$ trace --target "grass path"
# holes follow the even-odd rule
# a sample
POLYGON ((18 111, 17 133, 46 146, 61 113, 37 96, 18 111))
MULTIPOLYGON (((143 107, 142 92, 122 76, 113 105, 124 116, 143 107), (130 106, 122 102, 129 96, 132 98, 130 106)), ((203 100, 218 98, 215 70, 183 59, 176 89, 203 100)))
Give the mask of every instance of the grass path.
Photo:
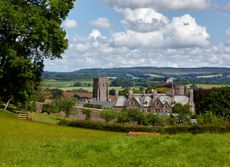
POLYGON ((220 166, 230 167, 230 134, 204 134, 194 135, 190 134, 168 135, 143 137, 127 136, 127 134, 83 129, 77 128, 64 127, 60 126, 20 120, 0 114, 0 167, 12 167, 16 166, 29 167, 57 167, 100 166, 109 166, 113 167, 120 166, 128 167, 137 166, 182 166, 184 167, 205 166, 209 167, 220 166))

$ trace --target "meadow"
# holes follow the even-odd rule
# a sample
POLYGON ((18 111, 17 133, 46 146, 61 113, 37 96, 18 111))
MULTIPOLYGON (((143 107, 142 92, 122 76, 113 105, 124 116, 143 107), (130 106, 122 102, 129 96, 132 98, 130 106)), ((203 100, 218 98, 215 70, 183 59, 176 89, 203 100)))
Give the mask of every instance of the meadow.
MULTIPOLYGON (((93 91, 93 87, 91 86, 70 86, 74 83, 78 81, 72 80, 67 81, 53 80, 45 80, 42 82, 42 86, 43 88, 56 89, 56 88, 61 89, 64 91, 71 91, 79 89, 83 89, 89 92, 92 92, 93 91)), ((81 82, 85 84, 92 84, 92 81, 90 80, 82 80, 81 82)), ((109 89, 122 90, 122 87, 109 87, 109 89)))
POLYGON ((197 87, 205 89, 219 88, 221 87, 230 86, 229 84, 197 84, 197 87))
POLYGON ((59 126, 55 125, 15 119, 14 115, 0 113, 0 167, 28 166, 39 167, 43 166, 47 167, 58 166, 56 167, 97 166, 126 166, 124 167, 138 166, 206 166, 210 167, 215 166, 230 166, 230 134, 199 134, 195 135, 191 134, 163 135, 159 136, 129 136, 124 133, 118 133, 92 130, 59 126))

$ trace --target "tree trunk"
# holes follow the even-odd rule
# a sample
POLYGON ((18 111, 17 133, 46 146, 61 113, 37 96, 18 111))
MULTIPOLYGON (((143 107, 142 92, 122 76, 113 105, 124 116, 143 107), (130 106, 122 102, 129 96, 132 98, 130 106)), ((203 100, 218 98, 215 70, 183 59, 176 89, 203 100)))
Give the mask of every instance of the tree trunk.
POLYGON ((11 99, 9 99, 6 104, 4 108, 4 110, 7 110, 9 104, 11 99))

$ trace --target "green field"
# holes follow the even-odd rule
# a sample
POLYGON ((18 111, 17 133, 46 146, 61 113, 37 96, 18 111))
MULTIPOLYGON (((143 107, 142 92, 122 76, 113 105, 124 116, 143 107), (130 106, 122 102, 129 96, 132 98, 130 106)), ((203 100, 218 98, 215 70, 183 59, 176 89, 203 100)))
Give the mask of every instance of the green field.
POLYGON ((209 167, 216 166, 230 166, 230 134, 204 134, 194 135, 190 134, 166 135, 151 137, 143 137, 127 136, 127 134, 83 129, 66 127, 21 120, 17 120, 13 118, 0 113, 0 167, 7 167, 21 166, 30 167, 55 167, 98 166, 122 166, 126 167, 139 166, 199 166, 205 166, 209 167))
MULTIPOLYGON (((64 91, 68 91, 68 90, 70 91, 78 89, 82 89, 86 90, 90 92, 92 92, 93 88, 94 87, 84 87, 80 86, 76 87, 74 86, 70 86, 75 82, 77 82, 73 80, 69 81, 65 81, 51 80, 46 80, 42 82, 42 86, 43 88, 56 89, 54 88, 62 89, 64 91)), ((123 88, 121 87, 109 87, 109 89, 121 90, 123 88)), ((92 81, 84 80, 86 81, 80 81, 86 83, 91 83, 92 85, 92 81)))
POLYGON ((217 88, 228 86, 230 86, 230 85, 224 84, 197 84, 198 87, 206 89, 217 88))

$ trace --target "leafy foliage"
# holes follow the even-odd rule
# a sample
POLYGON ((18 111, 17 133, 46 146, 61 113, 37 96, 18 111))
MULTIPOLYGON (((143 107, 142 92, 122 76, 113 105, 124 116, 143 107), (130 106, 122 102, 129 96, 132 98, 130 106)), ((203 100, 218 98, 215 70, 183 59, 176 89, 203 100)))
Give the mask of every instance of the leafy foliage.
POLYGON ((189 124, 190 122, 190 118, 191 114, 190 105, 183 105, 179 103, 178 103, 174 105, 173 109, 173 113, 177 113, 178 114, 177 117, 176 115, 177 123, 183 124, 187 124, 185 123, 189 124))
POLYGON ((70 113, 74 110, 75 100, 75 99, 66 98, 62 97, 61 97, 59 98, 58 98, 54 100, 49 104, 44 104, 42 109, 43 111, 41 112, 52 113, 56 113, 61 112, 61 111, 65 113, 66 117, 68 117, 70 113))
POLYGON ((218 117, 213 113, 209 111, 209 112, 204 113, 198 116, 197 119, 198 124, 203 125, 220 125, 229 124, 230 122, 225 118, 220 116, 218 117))
POLYGON ((91 116, 92 110, 88 109, 83 109, 82 112, 85 116, 85 120, 90 120, 91 116))
POLYGON ((114 111, 110 109, 106 109, 108 110, 104 110, 100 113, 100 117, 102 118, 107 122, 109 122, 115 119, 116 118, 116 114, 115 111, 114 111))
POLYGON ((58 89, 51 89, 50 91, 52 95, 52 99, 53 97, 54 99, 63 97, 64 92, 62 91, 64 90, 58 89))
POLYGON ((201 101, 200 105, 200 109, 201 113, 205 113, 206 111, 210 111, 214 113, 214 114, 218 116, 222 116, 229 119, 230 121, 230 87, 224 87, 220 88, 215 88, 211 89, 206 97, 201 101))
POLYGON ((66 33, 61 27, 61 24, 67 15, 69 11, 73 6, 74 0, 4 0, 0 0, 0 83, 1 87, 0 91, 0 95, 3 101, 7 101, 11 99, 16 103, 20 102, 23 105, 29 102, 30 103, 31 98, 38 87, 41 80, 41 75, 43 71, 44 63, 43 64, 44 59, 48 58, 52 59, 57 58, 61 58, 61 55, 67 47, 67 40, 65 39, 66 33))

